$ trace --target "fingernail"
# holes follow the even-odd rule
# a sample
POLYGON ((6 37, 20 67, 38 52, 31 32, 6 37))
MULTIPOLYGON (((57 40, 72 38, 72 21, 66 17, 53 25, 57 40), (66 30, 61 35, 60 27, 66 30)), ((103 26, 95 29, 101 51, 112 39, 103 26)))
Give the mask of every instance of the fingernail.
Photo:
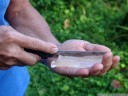
POLYGON ((56 48, 52 48, 51 52, 54 53, 56 53, 58 50, 58 48, 54 47, 56 48))

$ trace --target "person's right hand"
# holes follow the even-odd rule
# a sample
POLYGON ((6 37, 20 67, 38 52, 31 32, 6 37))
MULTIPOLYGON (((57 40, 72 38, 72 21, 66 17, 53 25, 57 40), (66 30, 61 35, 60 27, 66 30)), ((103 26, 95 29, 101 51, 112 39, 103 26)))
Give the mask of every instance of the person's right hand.
POLYGON ((18 32, 11 27, 9 26, 0 26, 0 69, 5 70, 13 66, 18 66, 29 65, 29 66, 33 65, 41 59, 39 56, 25 51, 24 52, 24 48, 32 49, 34 50, 38 50, 48 53, 56 53, 58 49, 54 44, 43 41, 35 38, 24 35, 18 32))

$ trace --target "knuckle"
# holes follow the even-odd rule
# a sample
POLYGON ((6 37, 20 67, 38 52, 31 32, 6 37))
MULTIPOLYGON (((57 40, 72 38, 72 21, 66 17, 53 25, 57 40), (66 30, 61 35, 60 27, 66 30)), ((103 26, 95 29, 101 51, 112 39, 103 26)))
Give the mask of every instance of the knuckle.
POLYGON ((27 46, 32 48, 36 50, 36 48, 37 50, 39 46, 39 42, 37 42, 34 40, 31 42, 29 39, 28 42, 24 43, 23 42, 24 46, 28 45, 27 46))
POLYGON ((36 42, 38 43, 33 42, 32 45, 33 48, 34 46, 36 50, 37 49, 41 46, 40 43, 41 42, 36 42))
POLYGON ((4 53, 3 55, 7 57, 8 58, 14 57, 12 56, 14 55, 13 52, 10 50, 12 49, 7 49, 4 53))
POLYGON ((3 37, 5 41, 9 42, 13 42, 14 41, 16 37, 15 33, 11 32, 12 31, 8 31, 4 33, 3 37))
POLYGON ((28 43, 31 45, 29 46, 36 50, 41 49, 43 50, 47 47, 45 46, 42 47, 42 42, 41 42, 37 40, 35 40, 35 42, 28 43))
POLYGON ((14 58, 11 59, 7 61, 5 61, 6 65, 11 66, 13 66, 17 64, 17 60, 14 58))

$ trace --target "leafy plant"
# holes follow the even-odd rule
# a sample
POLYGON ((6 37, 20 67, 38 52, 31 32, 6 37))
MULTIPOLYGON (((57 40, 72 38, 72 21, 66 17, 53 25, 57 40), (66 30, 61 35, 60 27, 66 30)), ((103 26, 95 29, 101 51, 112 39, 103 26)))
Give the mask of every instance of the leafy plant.
POLYGON ((47 67, 41 64, 37 64, 36 66, 29 68, 31 67, 28 68, 31 76, 31 81, 29 87, 27 91, 27 96, 87 96, 85 95, 91 96, 95 96, 99 94, 100 93, 127 93, 128 91, 128 73, 127 75, 128 70, 127 66, 128 62, 128 41, 127 37, 120 38, 120 36, 124 34, 124 33, 127 34, 127 28, 121 25, 120 25, 127 12, 128 2, 127 0, 72 0, 30 0, 32 4, 40 13, 45 18, 49 25, 51 29, 51 30, 57 39, 61 42, 62 42, 68 39, 81 39, 89 41, 93 43, 95 43, 102 44, 111 48, 114 53, 121 56, 121 61, 117 68, 109 72, 105 75, 100 77, 78 78, 73 78, 71 79, 66 77, 60 76, 56 74, 51 72, 47 67), (119 82, 120 86, 119 88, 115 88, 112 86, 113 79, 117 82, 119 82), (122 30, 118 31, 116 26, 119 26, 121 27, 119 28, 124 30, 122 30))

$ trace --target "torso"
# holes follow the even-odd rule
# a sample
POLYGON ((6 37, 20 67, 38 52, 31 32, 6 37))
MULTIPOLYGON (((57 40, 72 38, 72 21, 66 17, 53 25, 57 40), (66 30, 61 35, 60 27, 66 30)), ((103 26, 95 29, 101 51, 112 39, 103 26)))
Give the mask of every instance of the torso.
POLYGON ((10 0, 0 0, 0 25, 8 25, 8 24, 5 18, 4 19, 6 11, 8 6, 10 2, 10 0))

